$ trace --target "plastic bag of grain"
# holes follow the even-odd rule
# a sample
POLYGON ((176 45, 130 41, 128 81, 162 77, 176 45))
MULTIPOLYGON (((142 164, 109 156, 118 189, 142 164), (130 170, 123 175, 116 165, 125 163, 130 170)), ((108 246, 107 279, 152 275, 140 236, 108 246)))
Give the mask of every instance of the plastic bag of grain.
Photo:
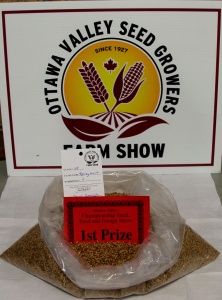
MULTIPOLYGON (((185 224, 184 220, 180 215, 176 203, 172 194, 164 187, 156 181, 153 177, 142 171, 118 171, 113 172, 104 172, 104 179, 105 193, 109 194, 150 195, 151 225, 148 237, 139 247, 134 258, 121 264, 111 266, 109 263, 94 267, 88 263, 90 260, 83 260, 81 256, 77 253, 65 239, 63 232, 63 195, 62 176, 56 177, 47 189, 39 209, 39 222, 42 236, 51 253, 55 260, 66 275, 72 282, 82 288, 98 289, 101 290, 124 288, 129 287, 154 278, 158 276, 172 266, 177 261, 182 245, 185 224)), ((109 261, 107 256, 113 255, 118 263, 120 253, 127 253, 132 251, 132 246, 129 250, 129 245, 122 244, 121 251, 109 245, 101 243, 101 245, 96 244, 96 251, 93 247, 93 243, 81 246, 80 254, 84 252, 86 258, 86 252, 96 255, 102 258, 102 262, 109 261)))

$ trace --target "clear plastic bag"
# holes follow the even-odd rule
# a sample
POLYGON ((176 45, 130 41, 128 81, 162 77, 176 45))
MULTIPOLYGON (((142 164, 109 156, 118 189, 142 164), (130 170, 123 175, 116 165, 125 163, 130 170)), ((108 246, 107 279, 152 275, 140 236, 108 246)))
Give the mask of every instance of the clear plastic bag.
POLYGON ((61 176, 55 178, 46 190, 41 204, 39 210, 39 222, 42 236, 53 257, 63 271, 72 282, 82 288, 103 290, 123 288, 129 287, 146 281, 156 277, 171 267, 177 260, 182 246, 185 223, 184 219, 180 215, 176 203, 172 194, 164 187, 156 181, 153 177, 142 171, 112 171, 103 173, 104 179, 105 193, 125 193, 133 195, 150 195, 151 217, 151 225, 148 238, 144 240, 139 249, 138 254, 135 259, 118 266, 106 266, 92 267, 81 260, 64 238, 63 231, 63 189, 61 176))

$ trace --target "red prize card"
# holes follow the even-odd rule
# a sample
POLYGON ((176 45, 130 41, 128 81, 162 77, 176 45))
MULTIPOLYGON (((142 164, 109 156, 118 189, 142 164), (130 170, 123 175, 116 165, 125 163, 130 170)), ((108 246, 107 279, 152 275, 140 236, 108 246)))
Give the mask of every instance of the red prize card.
POLYGON ((98 196, 94 197, 64 197, 64 234, 67 241, 75 243, 76 242, 121 242, 142 243, 144 239, 148 236, 148 232, 150 224, 150 207, 149 196, 98 196))

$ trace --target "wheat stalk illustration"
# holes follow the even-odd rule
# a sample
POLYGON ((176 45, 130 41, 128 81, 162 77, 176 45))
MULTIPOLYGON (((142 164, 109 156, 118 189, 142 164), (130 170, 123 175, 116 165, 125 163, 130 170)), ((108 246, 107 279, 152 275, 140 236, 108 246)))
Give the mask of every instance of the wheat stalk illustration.
POLYGON ((117 76, 113 86, 113 94, 116 100, 116 102, 113 106, 111 110, 107 107, 106 101, 109 97, 107 90, 94 65, 91 61, 88 65, 85 61, 82 61, 82 68, 79 68, 79 71, 82 78, 92 97, 96 103, 103 103, 106 109, 106 112, 93 115, 93 117, 97 119, 101 119, 102 123, 106 121, 110 126, 114 121, 114 125, 116 128, 120 125, 118 124, 123 122, 127 119, 132 117, 132 114, 128 113, 119 113, 114 111, 118 105, 123 103, 127 103, 133 100, 137 93, 141 85, 145 79, 141 81, 140 80, 143 75, 144 66, 142 62, 137 62, 131 66, 124 77, 124 71, 126 67, 126 63, 117 76))
POLYGON ((88 64, 84 61, 82 61, 82 67, 84 68, 80 68, 79 71, 85 83, 93 98, 96 103, 103 103, 105 107, 108 112, 110 111, 108 107, 105 103, 109 96, 109 95, 93 63, 88 64))

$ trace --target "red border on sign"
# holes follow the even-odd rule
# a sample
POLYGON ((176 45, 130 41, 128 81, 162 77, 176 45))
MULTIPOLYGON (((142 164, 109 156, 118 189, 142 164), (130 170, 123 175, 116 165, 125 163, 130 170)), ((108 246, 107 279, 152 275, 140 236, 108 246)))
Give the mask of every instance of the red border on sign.
MULTIPOLYGON (((80 239, 76 238, 76 236, 80 236, 79 232, 81 232, 83 228, 85 230, 91 231, 95 229, 100 229, 101 231, 103 227, 109 228, 109 230, 114 230, 117 228, 122 231, 126 229, 131 231, 133 235, 131 242, 141 243, 148 237, 148 233, 150 226, 150 200, 149 196, 124 196, 118 196, 74 197, 64 197, 64 235, 67 241, 71 243, 78 242, 88 242, 80 239), (118 208, 122 208, 127 213, 131 207, 134 209, 134 217, 128 215, 126 219, 130 219, 131 224, 117 223, 106 225, 99 222, 99 226, 90 222, 83 225, 80 224, 79 216, 75 216, 76 209, 82 209, 83 215, 86 211, 86 208, 97 209, 116 209, 118 213, 118 208), (136 220, 135 217, 135 212, 136 214, 136 220)), ((112 216, 108 219, 114 219, 116 220, 121 217, 112 217, 112 216)), ((107 242, 107 240, 102 241, 101 238, 97 238, 99 242, 107 242)), ((100 216, 99 219, 108 218, 100 216)), ((104 213, 97 213, 89 212, 95 214, 102 214, 104 213)), ((97 217, 91 217, 91 221, 97 217)), ((89 240, 92 242, 96 242, 96 240, 89 240)), ((129 240, 124 240, 124 242, 130 242, 129 240)), ((107 214, 105 211, 104 214, 107 214)), ((90 220, 90 217, 87 218, 90 220)))
POLYGON ((9 119, 11 138, 12 152, 14 169, 60 169, 62 166, 22 166, 17 164, 16 155, 16 149, 14 135, 12 112, 11 98, 10 89, 10 80, 8 62, 7 36, 6 29, 6 16, 16 14, 59 13, 82 12, 121 12, 125 11, 146 12, 146 11, 153 12, 209 12, 217 13, 217 36, 216 59, 215 86, 214 99, 214 105, 213 128, 212 137, 211 156, 211 160, 209 163, 189 164, 159 164, 125 165, 106 165, 102 168, 127 168, 166 167, 198 167, 213 166, 214 164, 215 147, 216 137, 216 130, 217 108, 218 96, 219 74, 220 47, 221 15, 221 9, 193 8, 141 8, 113 8, 109 9, 103 8, 101 9, 69 9, 41 10, 37 10, 3 11, 2 15, 3 37, 5 65, 6 79, 8 102, 9 119))

